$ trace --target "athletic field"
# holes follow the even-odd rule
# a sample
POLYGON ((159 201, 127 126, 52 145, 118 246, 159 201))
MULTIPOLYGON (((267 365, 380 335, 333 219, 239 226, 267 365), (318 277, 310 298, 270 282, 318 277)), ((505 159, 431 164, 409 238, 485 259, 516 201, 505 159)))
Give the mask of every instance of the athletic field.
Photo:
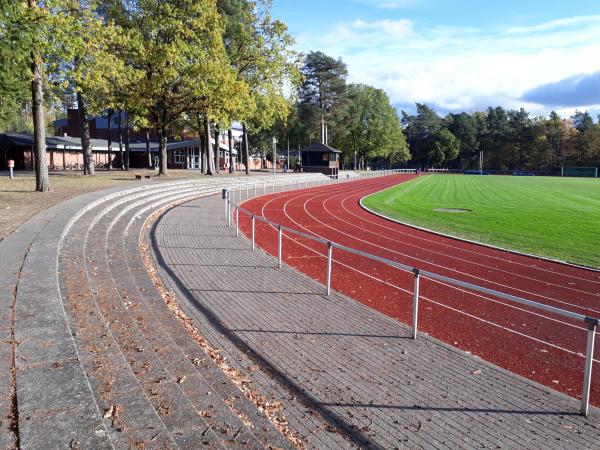
POLYGON ((600 268, 600 179, 582 178, 442 175, 430 175, 421 177, 367 197, 363 202, 367 207, 392 218, 421 227, 514 250, 600 268))

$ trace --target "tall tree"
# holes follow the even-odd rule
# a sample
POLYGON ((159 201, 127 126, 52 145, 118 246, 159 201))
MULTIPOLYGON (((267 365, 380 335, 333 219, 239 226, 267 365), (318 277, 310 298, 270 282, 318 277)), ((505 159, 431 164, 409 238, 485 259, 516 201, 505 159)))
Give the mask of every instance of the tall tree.
POLYGON ((387 94, 382 90, 361 84, 352 84, 348 87, 341 114, 340 121, 344 126, 335 131, 334 145, 343 151, 343 155, 346 160, 353 160, 355 152, 360 161, 377 157, 386 158, 395 162, 404 162, 410 158, 409 152, 395 108, 390 103, 387 94))
POLYGON ((460 147, 458 139, 446 128, 440 128, 436 134, 432 146, 428 152, 429 163, 434 167, 438 167, 453 160, 458 156, 460 147))
MULTIPOLYGON (((129 43, 122 53, 124 60, 144 75, 133 85, 133 96, 159 137, 159 175, 167 175, 167 136, 175 131, 179 120, 186 114, 196 113, 210 99, 214 99, 218 94, 214 88, 230 81, 232 75, 227 69, 227 60, 222 40, 223 24, 216 8, 216 0, 108 0, 105 6, 106 14, 122 27, 129 43)), ((228 95, 219 97, 222 102, 228 102, 235 93, 226 88, 228 95)))
POLYGON ((460 147, 459 154, 459 167, 468 168, 473 168, 475 161, 479 158, 480 142, 479 140, 481 132, 483 118, 480 113, 470 114, 463 112, 458 114, 448 114, 444 120, 445 125, 452 134, 457 138, 460 147))
POLYGON ((304 64, 301 70, 304 80, 299 89, 299 96, 302 103, 305 119, 313 123, 316 115, 320 122, 320 136, 322 144, 327 142, 328 116, 333 109, 341 100, 346 88, 347 68, 342 59, 336 59, 321 52, 311 52, 306 56, 304 64))
MULTIPOLYGON (((45 112, 44 110, 43 71, 43 66, 42 57, 38 47, 34 45, 31 49, 31 65, 32 79, 31 83, 34 132, 34 148, 35 162, 36 184, 36 191, 44 192, 50 189, 48 170, 46 158, 45 112)), ((41 15, 42 8, 40 8, 35 0, 28 0, 29 16, 34 23, 41 15)))
POLYGON ((417 103, 416 106, 417 114, 414 116, 403 115, 403 120, 405 124, 405 132, 407 135, 409 147, 414 159, 423 167, 429 166, 429 150, 433 147, 437 133, 442 126, 442 120, 432 108, 425 104, 417 103))
POLYGON ((272 19, 270 12, 270 0, 218 0, 218 8, 226 22, 224 37, 224 44, 232 67, 238 80, 244 82, 249 90, 249 96, 243 99, 241 107, 236 118, 242 121, 243 128, 242 147, 247 174, 249 174, 249 149, 247 131, 256 132, 272 127, 277 120, 286 120, 290 106, 285 97, 286 88, 290 86, 294 87, 299 80, 296 56, 292 49, 293 40, 287 31, 287 27, 280 21, 272 19))

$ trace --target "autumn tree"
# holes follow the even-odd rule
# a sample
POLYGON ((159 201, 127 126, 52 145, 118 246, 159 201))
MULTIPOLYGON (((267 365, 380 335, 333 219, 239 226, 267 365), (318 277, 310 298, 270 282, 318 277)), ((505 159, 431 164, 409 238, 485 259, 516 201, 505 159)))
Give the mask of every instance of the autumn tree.
POLYGON ((265 0, 254 1, 248 0, 219 0, 218 4, 219 10, 226 20, 224 43, 231 66, 238 79, 247 84, 250 96, 245 100, 237 118, 242 121, 243 130, 242 145, 247 174, 249 174, 249 156, 248 131, 259 132, 270 128, 279 120, 285 120, 289 111, 289 103, 285 97, 286 87, 293 87, 299 82, 297 57, 292 48, 293 40, 287 31, 287 26, 282 22, 271 17, 270 10, 270 2, 265 0))

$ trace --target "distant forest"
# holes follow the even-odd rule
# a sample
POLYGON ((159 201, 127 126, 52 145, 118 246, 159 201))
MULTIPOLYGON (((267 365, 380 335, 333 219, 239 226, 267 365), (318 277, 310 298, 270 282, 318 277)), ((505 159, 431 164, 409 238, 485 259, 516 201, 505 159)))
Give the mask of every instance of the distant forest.
POLYGON ((425 104, 416 104, 416 115, 409 115, 403 111, 401 120, 412 157, 411 162, 421 167, 444 167, 458 169, 477 169, 479 165, 479 152, 484 151, 484 168, 490 170, 558 172, 562 166, 600 166, 600 124, 594 122, 589 113, 577 111, 572 117, 562 118, 553 111, 549 117, 531 117, 525 109, 506 110, 501 107, 489 107, 485 112, 463 113, 450 113, 442 117, 425 104))

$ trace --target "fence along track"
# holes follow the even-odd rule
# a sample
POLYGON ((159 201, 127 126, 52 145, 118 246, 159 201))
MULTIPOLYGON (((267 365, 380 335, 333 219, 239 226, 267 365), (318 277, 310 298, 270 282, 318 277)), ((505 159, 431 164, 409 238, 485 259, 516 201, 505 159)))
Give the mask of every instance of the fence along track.
MULTIPOLYGON (((284 231, 322 244, 327 246, 327 257, 325 295, 329 295, 331 290, 331 274, 334 248, 342 251, 382 263, 399 270, 413 273, 414 278, 413 287, 412 338, 416 339, 418 334, 419 294, 420 281, 422 277, 493 296, 512 302, 579 321, 587 325, 587 338, 580 412, 586 418, 589 414, 589 403, 595 339, 595 335, 600 322, 599 318, 587 316, 520 297, 441 275, 412 266, 403 264, 305 233, 269 220, 263 216, 257 215, 241 207, 242 197, 246 200, 250 198, 251 191, 256 195, 264 195, 278 191, 307 188, 356 180, 358 178, 348 176, 344 179, 340 176, 317 179, 297 179, 291 182, 280 179, 271 182, 249 183, 222 190, 228 227, 232 227, 232 216, 235 217, 236 236, 239 236, 239 215, 243 214, 251 218, 252 226, 252 248, 256 249, 255 222, 259 221, 269 225, 277 230, 278 268, 282 266, 282 235, 284 231)), ((407 173, 415 173, 415 170, 407 169, 363 172, 359 179, 407 173)))

